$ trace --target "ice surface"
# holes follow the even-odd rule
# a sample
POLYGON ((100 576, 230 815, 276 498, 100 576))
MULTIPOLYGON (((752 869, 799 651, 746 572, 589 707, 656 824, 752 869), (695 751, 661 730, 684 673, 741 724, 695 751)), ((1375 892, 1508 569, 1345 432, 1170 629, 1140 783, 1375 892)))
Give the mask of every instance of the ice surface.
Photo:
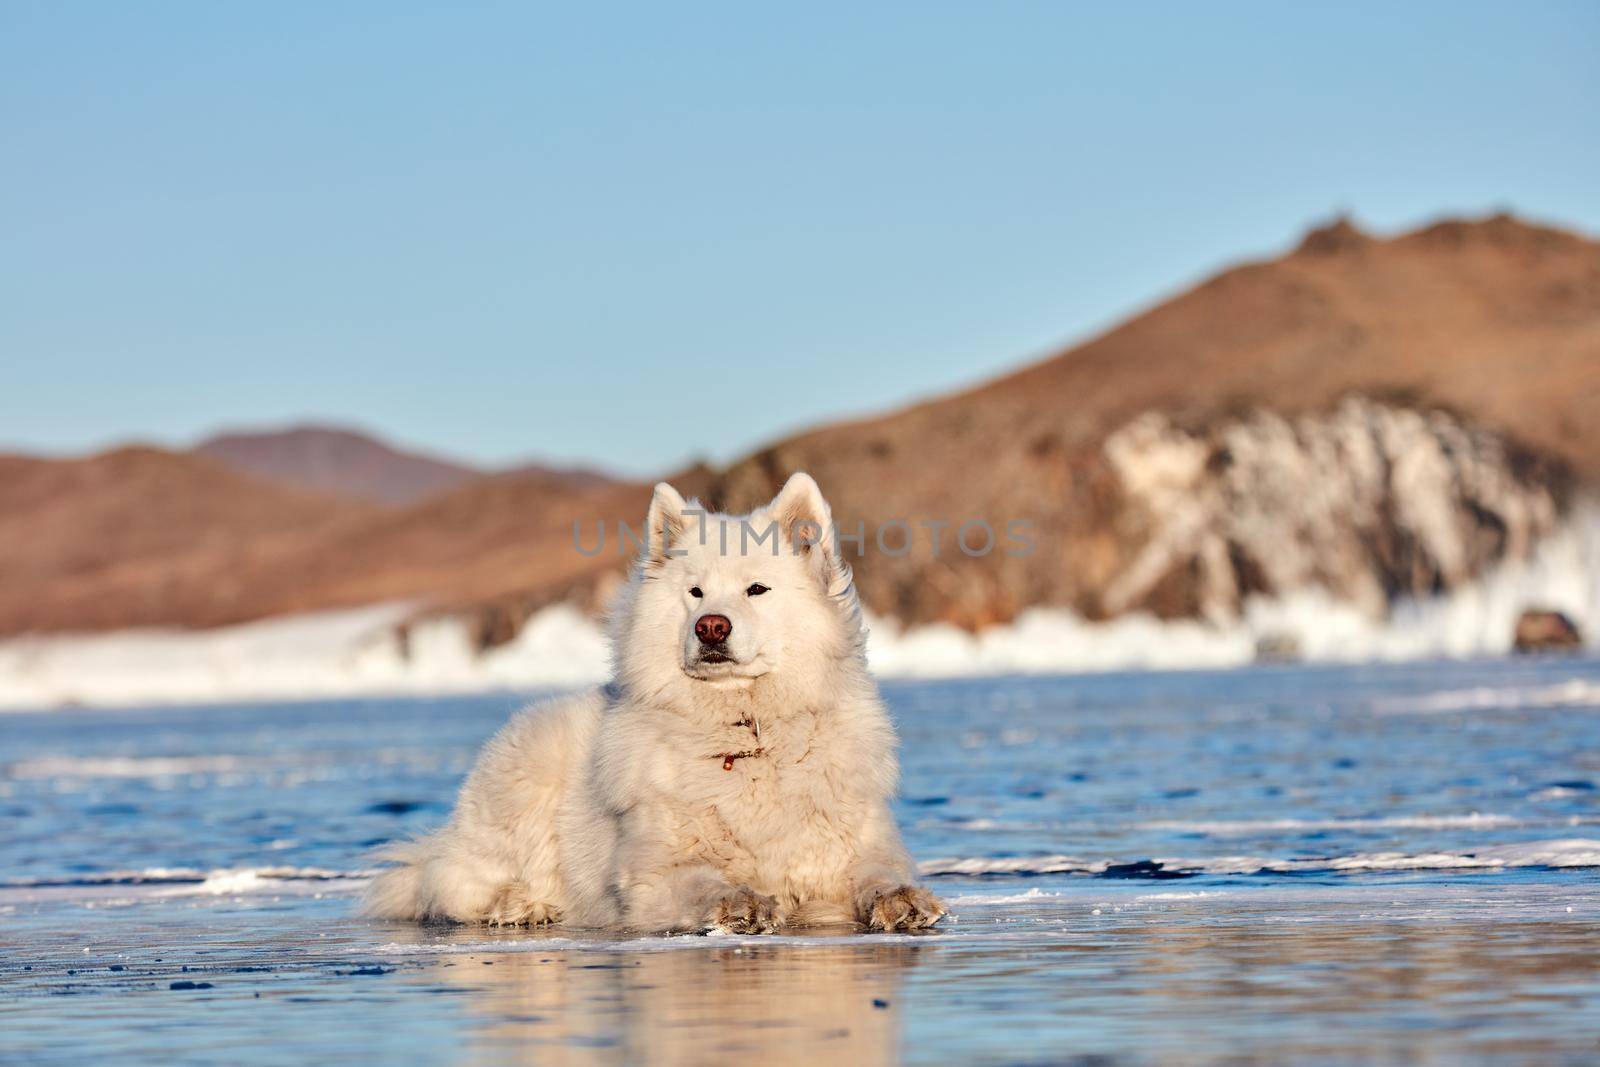
MULTIPOLYGON (((1158 857, 1150 862, 1169 872, 1197 875, 1358 871, 1477 870, 1523 867, 1573 868, 1600 867, 1600 839, 1559 839, 1487 846, 1467 851, 1381 852, 1303 857, 1218 855, 1199 857, 1158 857)), ((1085 860, 1061 856, 1033 857, 950 857, 923 861, 920 866, 923 875, 986 875, 1031 876, 1053 874, 1104 874, 1114 865, 1129 862, 1129 858, 1085 860)))
POLYGON ((77 901, 85 902, 114 900, 123 905, 183 897, 222 896, 237 897, 252 894, 287 896, 328 893, 353 895, 363 889, 373 872, 369 870, 338 871, 324 868, 263 866, 206 870, 156 867, 133 871, 108 871, 74 876, 0 879, 0 905, 77 901))
POLYGON ((1593 965, 1600 915, 1600 718, 1583 702, 1526 699, 1600 684, 1600 663, 1582 657, 1236 671, 891 681, 883 689, 903 735, 903 794, 896 812, 927 883, 951 909, 937 929, 916 935, 794 930, 777 937, 609 936, 587 932, 381 923, 359 918, 356 901, 382 844, 439 826, 478 747, 519 704, 516 695, 17 713, 0 724, 0 1060, 79 1064, 86 1049, 117 1062, 839 1062, 1391 1062, 1586 1062, 1600 1027, 1600 982, 1593 965), (1432 699, 1456 709, 1394 714, 1432 699))
POLYGON ((1396 714, 1425 714, 1502 707, 1525 708, 1542 708, 1587 706, 1600 708, 1600 684, 1579 677, 1554 684, 1516 687, 1482 687, 1446 690, 1402 697, 1385 698, 1374 704, 1377 711, 1396 714))
POLYGON ((1021 893, 997 894, 967 893, 943 898, 945 905, 954 908, 964 908, 974 906, 995 906, 1027 904, 1058 897, 1062 895, 1059 891, 1048 891, 1035 886, 1021 893))
POLYGON ((1474 813, 1459 815, 1420 815, 1333 819, 1273 819, 1237 820, 1153 821, 1142 825, 1149 829, 1203 834, 1211 836, 1253 835, 1269 831, 1366 830, 1396 828, 1471 828, 1476 829, 1525 825, 1525 821, 1514 816, 1474 813))

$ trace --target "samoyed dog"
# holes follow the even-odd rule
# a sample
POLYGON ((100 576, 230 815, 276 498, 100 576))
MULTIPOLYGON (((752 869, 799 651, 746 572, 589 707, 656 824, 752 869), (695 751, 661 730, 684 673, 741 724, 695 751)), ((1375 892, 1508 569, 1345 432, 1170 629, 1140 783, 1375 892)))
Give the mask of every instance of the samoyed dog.
POLYGON ((601 689, 532 707, 518 714, 485 746, 444 828, 388 853, 399 864, 378 875, 368 892, 367 913, 382 918, 683 932, 766 933, 793 926, 852 924, 874 930, 911 930, 935 925, 946 912, 934 895, 913 884, 914 871, 889 808, 898 777, 895 732, 865 665, 863 622, 849 567, 842 559, 828 504, 809 475, 795 473, 771 503, 747 516, 708 514, 665 483, 656 486, 647 516, 643 550, 611 614, 614 681, 601 689))

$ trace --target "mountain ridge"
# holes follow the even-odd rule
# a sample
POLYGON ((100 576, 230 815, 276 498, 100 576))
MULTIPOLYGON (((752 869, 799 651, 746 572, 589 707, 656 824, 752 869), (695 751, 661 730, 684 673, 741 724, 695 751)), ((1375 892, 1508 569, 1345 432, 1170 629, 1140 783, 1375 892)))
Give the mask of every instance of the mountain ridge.
POLYGON ((289 487, 312 490, 346 498, 384 504, 407 505, 478 479, 504 474, 545 475, 591 485, 614 480, 596 469, 583 467, 562 468, 528 462, 501 469, 476 466, 424 451, 395 445, 378 434, 331 422, 302 422, 278 428, 238 428, 216 432, 196 444, 190 451, 216 458, 240 472, 289 487))

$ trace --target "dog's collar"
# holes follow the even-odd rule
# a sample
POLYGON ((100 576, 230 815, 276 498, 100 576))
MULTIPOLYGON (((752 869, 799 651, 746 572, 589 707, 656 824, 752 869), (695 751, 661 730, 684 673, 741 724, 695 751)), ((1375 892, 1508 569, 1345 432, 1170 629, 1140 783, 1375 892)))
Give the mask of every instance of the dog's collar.
MULTIPOLYGON (((749 750, 716 754, 722 761, 723 771, 732 771, 735 761, 745 758, 757 757, 763 755, 765 751, 764 747, 759 747, 749 750)), ((759 743, 761 734, 759 721, 753 716, 747 716, 732 725, 743 727, 751 730, 755 738, 759 743)))
POLYGON ((732 771, 735 762, 739 759, 757 757, 764 755, 765 749, 759 747, 755 749, 728 753, 720 753, 716 756, 722 759, 722 770, 727 771, 732 771))

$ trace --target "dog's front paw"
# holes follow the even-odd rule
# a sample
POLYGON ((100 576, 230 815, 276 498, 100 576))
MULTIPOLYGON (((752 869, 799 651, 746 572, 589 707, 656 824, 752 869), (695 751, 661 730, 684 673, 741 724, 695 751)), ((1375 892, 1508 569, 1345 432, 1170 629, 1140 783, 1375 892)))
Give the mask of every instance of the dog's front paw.
POLYGON ((933 926, 947 913, 943 904, 927 890, 914 886, 881 889, 868 897, 863 911, 862 922, 869 930, 880 931, 914 930, 933 926))
POLYGON ((710 924, 712 929, 719 932, 742 934, 762 934, 776 931, 779 925, 774 898, 743 888, 722 898, 714 908, 710 924))
POLYGON ((501 887, 491 899, 482 920, 492 925, 543 925, 553 923, 559 919, 559 912, 551 905, 533 896, 524 882, 514 881, 501 887))

